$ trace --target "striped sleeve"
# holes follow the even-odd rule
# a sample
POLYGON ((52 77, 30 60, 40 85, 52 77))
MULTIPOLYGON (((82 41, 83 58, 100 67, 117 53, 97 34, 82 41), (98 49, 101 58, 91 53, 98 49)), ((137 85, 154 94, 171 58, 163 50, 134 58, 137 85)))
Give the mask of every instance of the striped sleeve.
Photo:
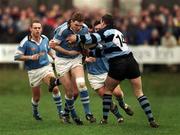
POLYGON ((101 35, 97 33, 91 33, 93 34, 89 34, 81 35, 79 36, 80 40, 83 44, 94 44, 99 42, 102 41, 101 35))

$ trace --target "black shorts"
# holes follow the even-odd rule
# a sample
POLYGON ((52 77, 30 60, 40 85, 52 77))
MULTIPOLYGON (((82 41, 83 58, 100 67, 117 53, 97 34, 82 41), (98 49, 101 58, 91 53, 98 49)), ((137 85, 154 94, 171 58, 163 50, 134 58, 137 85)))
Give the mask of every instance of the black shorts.
POLYGON ((117 56, 119 57, 112 58, 108 61, 109 63, 109 69, 108 76, 109 76, 114 79, 121 81, 125 79, 134 79, 140 76, 140 72, 138 63, 137 62, 134 58, 131 52, 130 54, 122 56, 117 56))

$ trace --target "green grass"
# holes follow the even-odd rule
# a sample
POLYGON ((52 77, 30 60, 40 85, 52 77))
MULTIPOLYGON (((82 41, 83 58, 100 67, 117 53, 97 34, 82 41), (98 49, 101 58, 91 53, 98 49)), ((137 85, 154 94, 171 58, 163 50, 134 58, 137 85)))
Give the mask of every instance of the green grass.
MULTIPOLYGON (((14 70, 1 70, 0 73, 0 135, 61 135, 101 135, 105 134, 110 135, 165 135, 179 135, 180 131, 180 117, 179 113, 180 107, 179 103, 180 101, 180 74, 159 73, 147 74, 143 74, 142 78, 143 80, 143 86, 145 94, 147 95, 150 101, 155 117, 160 124, 160 128, 156 129, 150 128, 147 122, 146 118, 135 97, 134 96, 128 81, 124 81, 121 86, 123 88, 125 95, 125 101, 130 104, 134 111, 135 115, 131 117, 126 115, 122 110, 120 110, 123 115, 125 119, 125 122, 121 124, 117 124, 116 120, 110 113, 108 124, 103 126, 98 124, 102 116, 102 112, 101 99, 97 96, 93 90, 90 90, 91 107, 93 112, 97 119, 97 123, 91 124, 86 121, 84 117, 83 109, 79 98, 76 102, 76 106, 78 113, 84 122, 84 126, 78 126, 74 124, 65 125, 58 119, 55 106, 53 102, 51 94, 47 92, 47 87, 43 85, 42 90, 42 95, 40 105, 40 111, 43 118, 43 122, 37 122, 32 118, 31 109, 31 91, 29 86, 27 77, 26 72, 22 71, 14 70)), ((63 95, 62 87, 61 90, 63 95)))

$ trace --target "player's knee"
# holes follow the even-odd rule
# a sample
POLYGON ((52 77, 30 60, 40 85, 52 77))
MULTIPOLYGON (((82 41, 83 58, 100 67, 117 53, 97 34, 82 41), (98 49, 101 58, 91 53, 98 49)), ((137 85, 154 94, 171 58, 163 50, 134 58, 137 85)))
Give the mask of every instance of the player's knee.
POLYGON ((78 92, 75 92, 73 96, 74 96, 74 100, 76 100, 79 94, 78 92))
POLYGON ((72 91, 65 91, 65 93, 66 97, 70 99, 74 96, 72 91))
POLYGON ((78 77, 80 78, 76 78, 76 83, 79 91, 87 90, 86 84, 85 83, 85 79, 82 77, 78 77))
POLYGON ((98 90, 97 88, 97 92, 100 97, 103 97, 104 93, 104 89, 103 88, 99 88, 98 90))
POLYGON ((123 97, 122 93, 118 91, 113 91, 113 95, 116 97, 123 97))
POLYGON ((141 90, 143 89, 138 89, 140 90, 136 90, 134 93, 137 98, 138 98, 144 95, 143 91, 141 90))
POLYGON ((57 86, 55 88, 54 86, 53 93, 54 95, 55 93, 55 95, 59 93, 59 90, 57 86))
POLYGON ((104 93, 103 91, 98 91, 98 95, 101 97, 103 97, 104 93))
POLYGON ((32 102, 38 104, 40 100, 41 99, 37 96, 35 96, 32 98, 32 102))

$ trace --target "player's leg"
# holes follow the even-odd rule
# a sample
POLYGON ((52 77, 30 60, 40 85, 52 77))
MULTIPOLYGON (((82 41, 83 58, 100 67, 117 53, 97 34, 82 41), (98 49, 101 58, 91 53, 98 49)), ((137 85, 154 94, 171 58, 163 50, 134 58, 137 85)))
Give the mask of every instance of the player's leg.
POLYGON ((42 120, 42 117, 40 115, 38 110, 40 98, 41 92, 40 88, 42 77, 43 74, 42 74, 41 70, 42 68, 38 69, 28 71, 28 75, 30 86, 32 90, 32 100, 31 98, 32 107, 33 117, 37 120, 42 120))
POLYGON ((127 114, 131 116, 132 116, 134 112, 132 110, 128 104, 126 102, 125 104, 124 98, 124 94, 120 86, 119 85, 114 89, 113 94, 116 98, 117 102, 118 100, 119 105, 126 113, 127 114))
POLYGON ((79 94, 78 88, 76 83, 76 79, 72 76, 71 75, 71 79, 73 87, 73 92, 74 100, 76 100, 78 98, 79 94))
POLYGON ((78 65, 80 66, 77 66, 71 69, 71 73, 74 78, 76 78, 75 81, 76 79, 76 84, 80 94, 80 98, 83 105, 84 111, 86 115, 86 119, 92 123, 92 122, 96 122, 96 120, 93 115, 90 109, 90 107, 89 103, 90 103, 88 91, 87 87, 85 83, 84 72, 83 66, 82 65, 78 65))
POLYGON ((138 100, 147 117, 149 122, 150 122, 150 126, 156 128, 159 126, 155 121, 153 116, 150 104, 147 98, 144 94, 142 88, 142 83, 141 79, 140 72, 138 64, 132 55, 128 60, 129 60, 127 64, 125 65, 129 65, 125 68, 127 68, 126 77, 127 78, 129 79, 133 89, 134 93, 138 100))
MULTIPOLYGON (((58 87, 56 85, 53 89, 52 94, 53 99, 57 107, 58 114, 61 119, 62 116, 62 101, 61 94, 58 87)), ((50 83, 50 78, 54 77, 55 79, 55 76, 53 72, 54 71, 48 70, 50 72, 46 74, 48 75, 44 75, 46 76, 43 78, 43 80, 48 86, 50 83)))
POLYGON ((150 104, 148 99, 144 94, 142 90, 142 86, 141 77, 138 77, 134 79, 130 79, 130 81, 132 85, 134 92, 134 93, 137 98, 139 102, 147 117, 151 127, 153 127, 157 128, 159 125, 155 122, 152 112, 150 104))
POLYGON ((60 76, 60 80, 64 88, 65 92, 65 100, 68 108, 71 113, 71 116, 73 120, 74 120, 76 124, 80 125, 84 124, 83 123, 77 115, 74 105, 73 88, 71 80, 71 76, 69 72, 65 73, 61 78, 60 76))
MULTIPOLYGON (((124 121, 123 117, 120 113, 117 106, 113 101, 110 108, 110 110, 117 119, 118 123, 122 123, 124 121)), ((102 98, 104 94, 104 86, 102 86, 102 87, 95 90, 100 97, 102 98)), ((107 121, 104 122, 107 123, 107 121)))
MULTIPOLYGON (((48 88, 49 92, 52 92, 54 88, 55 87, 61 85, 61 83, 58 77, 56 79, 55 75, 53 76, 51 76, 48 84, 48 88)), ((64 67, 59 66, 61 65, 61 60, 60 62, 58 57, 56 60, 55 58, 55 63, 52 65, 50 66, 53 68, 53 72, 56 71, 58 75, 59 76, 60 76, 60 72, 61 74, 60 69, 64 67)), ((62 66, 64 66, 63 64, 62 66)))
MULTIPOLYGON (((77 125, 81 125, 83 124, 81 120, 79 119, 81 118, 78 118, 74 105, 73 88, 71 78, 70 70, 72 66, 72 59, 60 58, 57 57, 55 60, 55 65, 56 71, 62 85, 63 85, 65 92, 65 99, 67 106, 67 107, 70 111, 71 112, 71 116, 76 123, 77 125)), ((65 119, 65 122, 68 123, 69 123, 69 119, 65 119)), ((63 118, 68 118, 66 117, 65 117, 63 118)))
POLYGON ((40 98, 41 93, 40 90, 40 86, 35 86, 37 87, 32 87, 32 101, 31 99, 32 107, 33 117, 37 120, 42 120, 42 118, 39 113, 38 109, 40 98))
POLYGON ((115 88, 116 88, 119 83, 119 81, 114 79, 109 76, 108 75, 105 81, 105 91, 103 97, 103 119, 101 121, 102 124, 107 122, 104 121, 107 121, 109 112, 111 108, 112 100, 112 93, 115 88))
POLYGON ((52 77, 51 77, 49 81, 48 89, 50 93, 51 92, 52 92, 54 88, 55 87, 61 85, 61 83, 59 79, 60 78, 52 77))
MULTIPOLYGON (((70 77, 72 78, 73 88, 73 92, 74 102, 75 102, 77 98, 79 93, 78 90, 76 83, 74 78, 70 77)), ((66 118, 67 119, 71 118, 69 116, 70 111, 66 103, 65 102, 64 113, 64 115, 66 118)))

